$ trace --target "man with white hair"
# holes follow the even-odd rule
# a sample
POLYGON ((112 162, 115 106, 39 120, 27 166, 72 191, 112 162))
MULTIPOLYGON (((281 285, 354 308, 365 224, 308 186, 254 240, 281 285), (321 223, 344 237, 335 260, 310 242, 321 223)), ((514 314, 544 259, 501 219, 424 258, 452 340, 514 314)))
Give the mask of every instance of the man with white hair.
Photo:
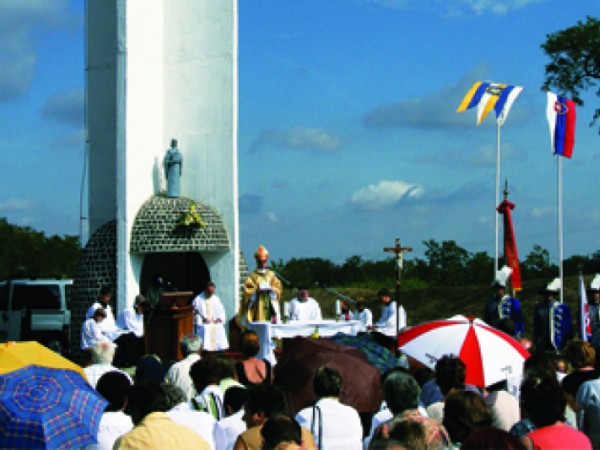
POLYGON ((524 336, 524 325, 521 307, 519 300, 506 293, 508 281, 512 273, 512 269, 505 265, 501 270, 497 271, 495 279, 492 283, 492 287, 494 291, 494 297, 488 300, 485 307, 484 316, 484 321, 495 328, 502 328, 501 325, 504 320, 509 319, 514 323, 514 330, 513 337, 520 338, 524 336))
MULTIPOLYGON (((167 398, 168 408, 167 414, 171 419, 180 424, 189 427, 206 440, 209 444, 211 449, 216 449, 220 450, 220 447, 216 447, 215 442, 216 432, 215 434, 216 419, 210 414, 206 412, 193 410, 189 408, 185 393, 177 386, 165 383, 162 386, 167 398)), ((223 439, 219 431, 218 439, 223 440, 223 439)))
POLYGON ((133 385, 133 381, 129 375, 112 365, 115 354, 116 346, 113 342, 99 342, 91 347, 91 352, 92 364, 89 366, 84 368, 84 371, 90 385, 95 388, 98 381, 103 374, 113 371, 123 373, 133 385))
POLYGON ((190 367, 201 358, 200 354, 202 349, 202 340, 197 334, 189 333, 181 338, 180 343, 180 347, 183 359, 170 367, 165 377, 165 383, 172 384, 180 387, 185 394, 188 402, 196 395, 196 391, 190 375, 190 367))

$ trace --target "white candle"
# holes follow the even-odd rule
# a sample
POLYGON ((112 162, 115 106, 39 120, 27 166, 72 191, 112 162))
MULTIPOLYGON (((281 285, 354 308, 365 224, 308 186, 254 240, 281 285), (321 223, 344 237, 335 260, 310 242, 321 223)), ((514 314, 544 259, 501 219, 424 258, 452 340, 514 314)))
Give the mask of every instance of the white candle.
POLYGON ((337 299, 335 305, 335 310, 336 316, 340 316, 341 314, 341 303, 339 299, 337 299))
POLYGON ((289 318, 289 302, 284 302, 283 306, 284 308, 284 317, 289 318))

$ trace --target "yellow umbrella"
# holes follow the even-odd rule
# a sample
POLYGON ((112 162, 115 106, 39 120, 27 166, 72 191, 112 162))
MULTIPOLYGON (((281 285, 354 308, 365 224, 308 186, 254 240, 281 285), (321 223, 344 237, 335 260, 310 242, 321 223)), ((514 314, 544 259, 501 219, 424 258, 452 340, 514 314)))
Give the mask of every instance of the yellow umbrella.
POLYGON ((61 368, 73 370, 78 373, 87 381, 84 371, 81 367, 35 341, 19 342, 10 341, 6 343, 0 343, 0 375, 11 372, 29 365, 35 365, 53 368, 61 368))

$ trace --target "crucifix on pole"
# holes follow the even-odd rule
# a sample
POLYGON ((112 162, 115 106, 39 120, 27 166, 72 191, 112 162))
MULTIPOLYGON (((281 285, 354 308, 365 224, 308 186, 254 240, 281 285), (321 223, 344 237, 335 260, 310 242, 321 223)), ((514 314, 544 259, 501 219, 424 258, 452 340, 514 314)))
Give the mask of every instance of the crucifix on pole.
POLYGON ((395 356, 397 357, 399 356, 398 351, 398 346, 399 324, 400 316, 399 312, 400 300, 400 293, 401 275, 403 267, 403 252, 412 252, 412 247, 402 247, 399 238, 396 238, 394 247, 388 247, 384 248, 384 252, 393 252, 396 256, 396 312, 395 310, 396 318, 396 322, 395 329, 396 333, 395 356))

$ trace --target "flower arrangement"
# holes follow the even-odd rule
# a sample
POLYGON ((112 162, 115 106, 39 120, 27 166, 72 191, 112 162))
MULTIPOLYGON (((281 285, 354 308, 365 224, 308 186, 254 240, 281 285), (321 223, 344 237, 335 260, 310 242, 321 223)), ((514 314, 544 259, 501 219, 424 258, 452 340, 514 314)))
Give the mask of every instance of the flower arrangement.
POLYGON ((179 228, 194 230, 200 228, 206 228, 206 223, 202 219, 201 215, 198 213, 196 205, 194 202, 191 202, 189 206, 189 210, 181 215, 178 220, 177 224, 179 228))

